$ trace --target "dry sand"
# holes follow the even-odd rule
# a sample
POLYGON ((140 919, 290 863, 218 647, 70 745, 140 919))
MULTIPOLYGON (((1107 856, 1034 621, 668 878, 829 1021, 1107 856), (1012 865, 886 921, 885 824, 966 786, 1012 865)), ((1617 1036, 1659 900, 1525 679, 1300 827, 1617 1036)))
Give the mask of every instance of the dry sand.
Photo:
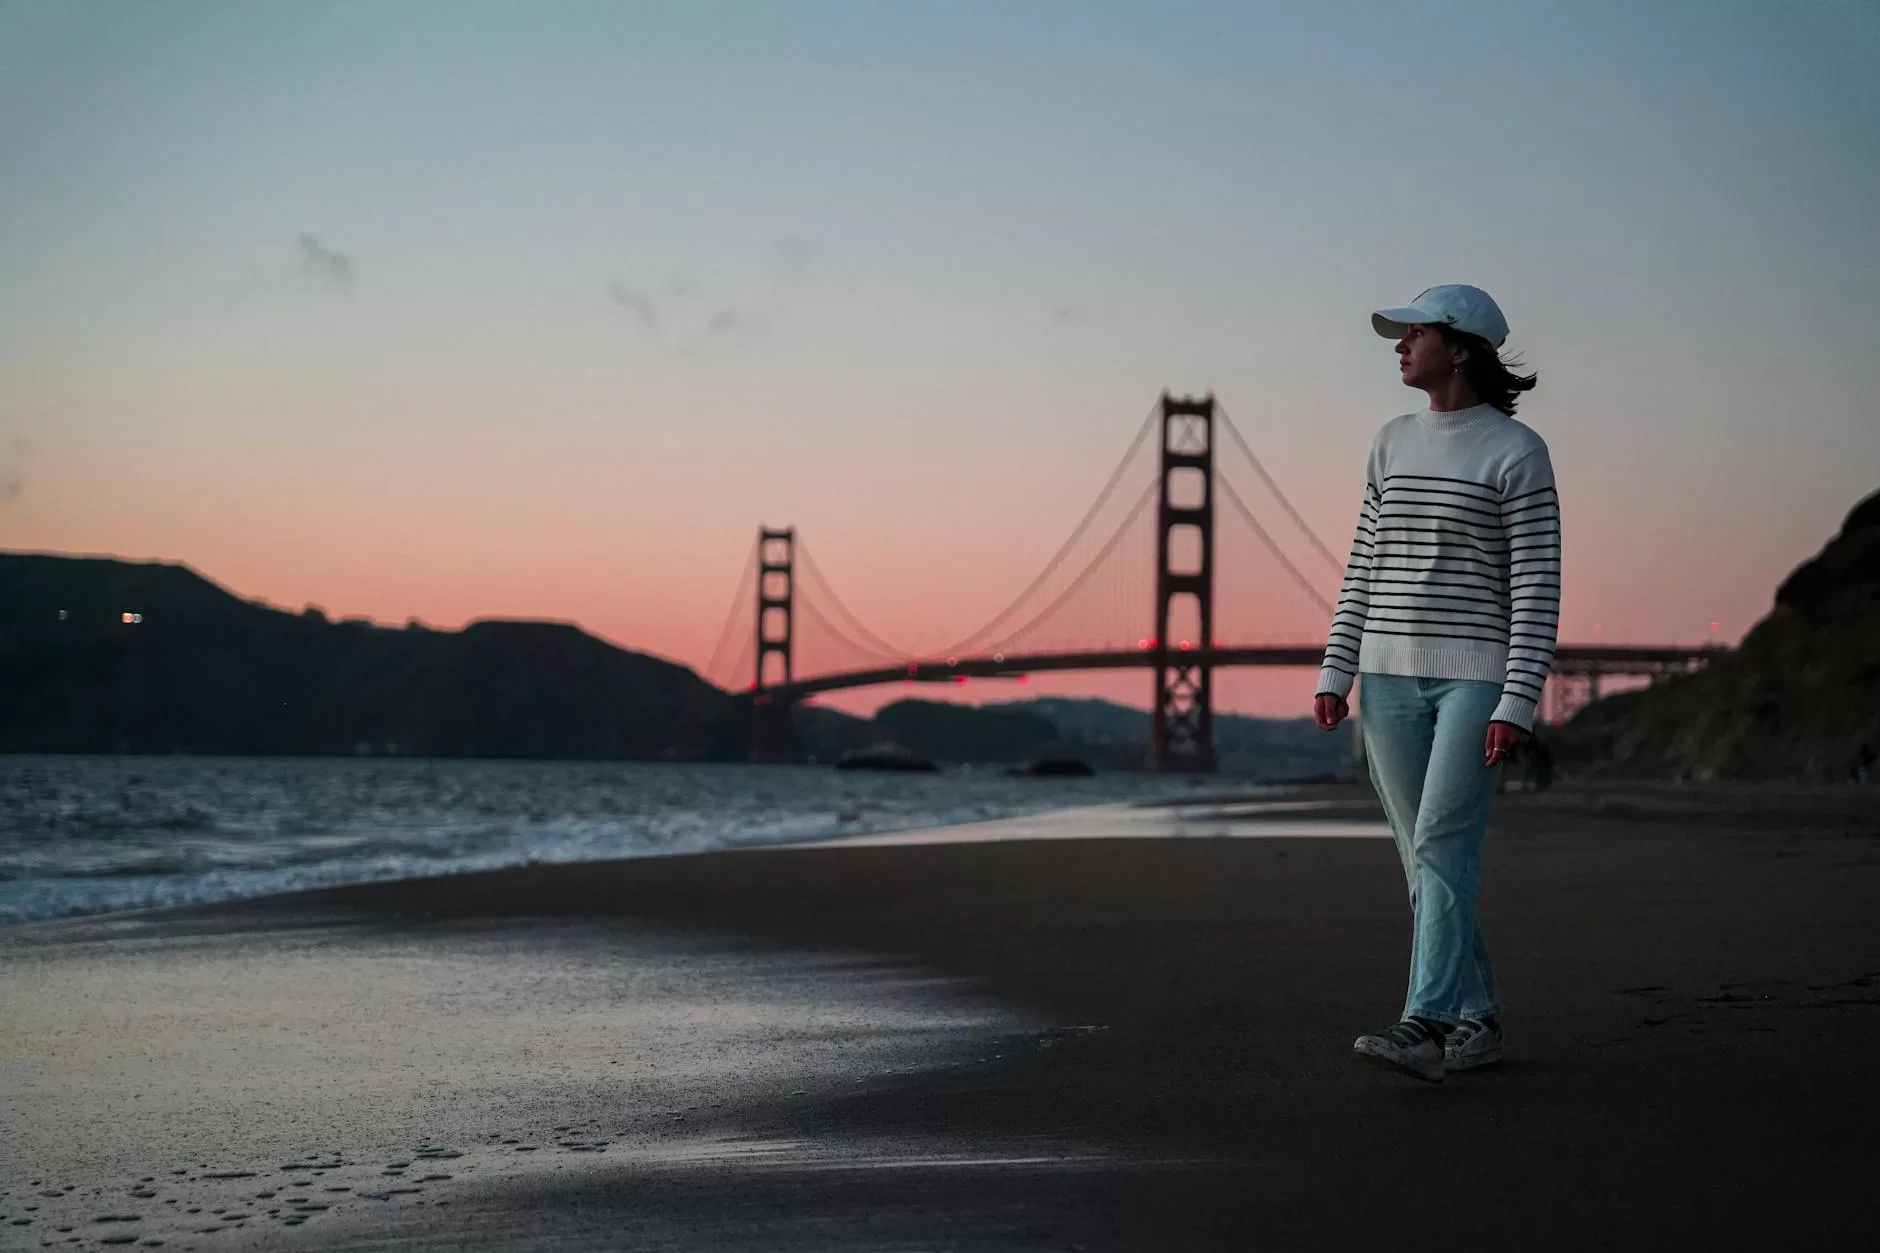
MULTIPOLYGON (((1433 1087, 1352 1064, 1350 1038, 1391 1021, 1401 1002, 1408 918, 1394 853, 1377 839, 1215 839, 1249 821, 1208 807, 1079 815, 1095 839, 1069 839, 1061 818, 1023 840, 780 850, 523 870, 320 892, 220 907, 0 930, 0 1249, 95 1248, 111 1242, 201 1249, 1123 1250, 1389 1248, 1650 1246, 1872 1247, 1871 1195, 1880 1171, 1880 805, 1869 792, 1660 787, 1504 797, 1488 855, 1483 916, 1508 998, 1509 1063, 1433 1087)), ((1358 835, 1377 815, 1360 793, 1316 792, 1310 814, 1358 835)))

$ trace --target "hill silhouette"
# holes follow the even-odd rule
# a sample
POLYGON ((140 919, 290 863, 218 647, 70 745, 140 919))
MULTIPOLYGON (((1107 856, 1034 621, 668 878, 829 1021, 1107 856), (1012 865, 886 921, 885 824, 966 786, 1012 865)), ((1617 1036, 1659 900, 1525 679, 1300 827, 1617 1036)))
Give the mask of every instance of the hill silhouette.
POLYGON ((1589 706, 1563 728, 1556 739, 1561 764, 1582 773, 1635 777, 1845 779, 1864 752, 1880 751, 1880 492, 1853 508, 1839 533, 1816 556, 1798 567, 1777 589, 1772 610, 1747 633, 1738 648, 1711 661, 1703 671, 1643 690, 1619 694, 1589 706))
POLYGON ((486 620, 454 632, 331 621, 314 609, 298 614, 242 600, 183 565, 0 553, 0 687, 10 694, 0 714, 0 751, 240 754, 354 754, 542 758, 701 759, 731 755, 738 741, 731 698, 682 666, 615 647, 568 624, 486 620))

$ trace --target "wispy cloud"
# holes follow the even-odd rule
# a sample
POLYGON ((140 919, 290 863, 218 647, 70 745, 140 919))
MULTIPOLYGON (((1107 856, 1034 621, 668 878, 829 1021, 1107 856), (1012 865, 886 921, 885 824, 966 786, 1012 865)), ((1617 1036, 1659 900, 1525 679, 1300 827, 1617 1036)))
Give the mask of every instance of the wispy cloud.
POLYGON ((607 287, 608 295, 614 303, 634 313, 640 322, 643 330, 650 334, 657 331, 659 323, 659 309, 651 296, 631 289, 621 280, 612 280, 607 287))
POLYGON ((314 280, 331 286, 342 291, 350 292, 354 279, 354 265, 350 257, 324 243, 319 236, 304 232, 296 240, 302 274, 314 280))
POLYGON ((794 295, 813 278, 826 253, 822 245, 812 239, 792 236, 774 239, 763 248, 745 285, 745 296, 728 302, 719 296, 712 305, 690 300, 703 290, 689 261, 673 265, 664 284, 652 287, 615 278, 605 285, 611 303, 632 312, 643 331, 650 336, 664 331, 673 336, 671 351, 676 358, 693 359, 712 353, 752 347, 770 336, 788 313, 794 295))
POLYGON ((706 323, 705 334, 738 337, 750 337, 762 334, 766 326, 762 316, 751 310, 727 308, 716 311, 706 323))
POLYGON ((667 295, 676 300, 683 300, 699 291, 698 281, 686 267, 680 266, 672 271, 667 281, 665 289, 667 295))
POLYGON ((821 245, 812 239, 791 236, 776 239, 771 246, 771 257, 779 272, 783 286, 793 288, 809 277, 816 263, 822 258, 824 251, 821 245))
POLYGON ((716 348, 748 347, 762 340, 769 333, 770 321, 763 313, 751 308, 724 307, 717 310, 707 319, 701 330, 687 341, 678 351, 680 357, 695 358, 716 348))
POLYGON ((15 434, 8 439, 4 453, 0 455, 0 505, 10 504, 20 497, 25 485, 23 464, 33 452, 33 445, 24 436, 15 434))

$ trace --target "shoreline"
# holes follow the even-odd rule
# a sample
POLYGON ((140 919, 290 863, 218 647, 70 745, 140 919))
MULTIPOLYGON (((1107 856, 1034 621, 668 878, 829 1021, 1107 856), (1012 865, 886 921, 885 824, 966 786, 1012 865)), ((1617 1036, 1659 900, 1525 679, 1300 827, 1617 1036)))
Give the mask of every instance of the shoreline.
POLYGON ((1000 816, 986 817, 984 803, 953 812, 925 813, 915 817, 895 815, 873 823, 848 815, 865 811, 867 803, 836 806, 825 829, 808 834, 773 829, 749 838, 750 832, 738 829, 731 838, 743 840, 706 848, 654 846, 569 857, 462 855, 442 868, 398 866, 377 873, 348 857, 293 867, 238 866, 221 868, 178 879, 162 874, 124 873, 22 878, 15 885, 62 885, 67 887, 162 884, 155 894, 168 891, 173 898, 120 906, 89 907, 84 904, 40 917, 0 921, 0 934, 15 928, 79 918, 113 916, 202 907, 368 883, 393 882, 509 870, 544 864, 611 864, 615 862, 837 842, 854 838, 874 838, 975 827, 1134 804, 1158 805, 1162 798, 1093 801, 1075 797, 1016 807, 1000 816))
MULTIPOLYGON (((1860 795, 1605 787, 1502 797, 1485 866, 1484 921, 1508 997, 1509 1064, 1433 1087, 1352 1065, 1350 1038, 1395 1016, 1408 918, 1395 856, 1375 839, 1108 838, 752 850, 402 880, 113 919, 66 919, 0 931, 0 989, 12 1019, 0 1042, 13 1138, 0 1148, 0 1214, 38 1203, 30 1227, 0 1226, 0 1248, 38 1248, 41 1214, 131 1213, 172 1247, 349 1249, 654 1247, 672 1249, 1309 1249, 1379 1239, 1421 1249, 1491 1238, 1512 1247, 1863 1240, 1880 1083, 1864 1063, 1880 1013, 1880 818, 1860 795), (173 1219, 237 1189, 269 1204, 206 1236, 173 1219), (310 1210, 268 1216, 288 1196, 269 1180, 306 1181, 310 1210), (30 1181, 63 1172, 74 1200, 29 1199, 30 1181)), ((1362 810, 1358 789, 1310 797, 1362 810)))
MULTIPOLYGON (((1224 794, 1069 805, 992 818, 973 818, 860 831, 853 834, 807 836, 702 849, 654 850, 623 856, 555 860, 537 859, 493 866, 469 866, 434 874, 389 875, 256 893, 119 909, 95 910, 0 924, 0 937, 63 924, 161 919, 172 914, 282 905, 316 894, 394 884, 445 884, 471 876, 499 875, 547 866, 584 866, 616 870, 638 863, 674 858, 712 858, 746 853, 1044 839, 1117 838, 1180 838, 1173 822, 1158 823, 1157 811, 1167 811, 1170 818, 1188 817, 1187 810, 1235 808, 1234 817, 1258 824, 1269 813, 1276 831, 1258 833, 1268 838, 1320 838, 1320 832, 1298 830, 1302 827, 1335 827, 1355 816, 1382 817, 1361 801, 1299 799, 1277 789, 1270 795, 1240 791, 1224 794), (1091 837, 1073 829, 1085 820, 1100 822, 1108 815, 1127 815, 1134 830, 1091 837), (1244 813, 1250 805, 1261 813, 1244 813)), ((1366 831, 1366 835, 1383 835, 1388 832, 1366 831)))

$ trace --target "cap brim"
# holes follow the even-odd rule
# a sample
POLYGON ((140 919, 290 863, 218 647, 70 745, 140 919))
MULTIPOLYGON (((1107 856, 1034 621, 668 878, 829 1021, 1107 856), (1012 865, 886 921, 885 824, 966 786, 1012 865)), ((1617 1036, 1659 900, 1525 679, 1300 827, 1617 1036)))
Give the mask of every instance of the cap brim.
POLYGON ((1424 325, 1440 323, 1443 319, 1424 310, 1409 306, 1377 311, 1371 315, 1374 329, 1382 337, 1393 339, 1401 338, 1410 325, 1424 325))

